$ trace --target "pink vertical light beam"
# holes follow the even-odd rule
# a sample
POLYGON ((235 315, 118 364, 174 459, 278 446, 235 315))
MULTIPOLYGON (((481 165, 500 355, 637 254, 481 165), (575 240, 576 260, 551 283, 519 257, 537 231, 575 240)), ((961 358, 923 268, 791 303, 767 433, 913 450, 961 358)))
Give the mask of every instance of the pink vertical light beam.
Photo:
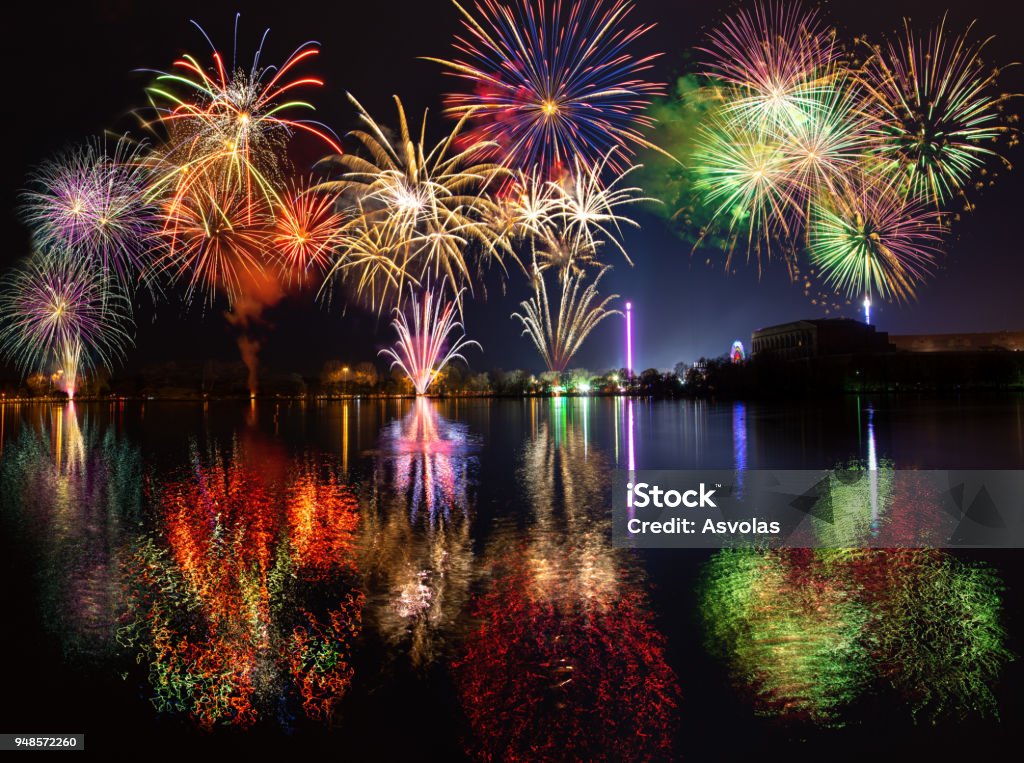
POLYGON ((631 302, 626 302, 626 368, 629 376, 632 377, 633 373, 632 346, 631 315, 631 302))

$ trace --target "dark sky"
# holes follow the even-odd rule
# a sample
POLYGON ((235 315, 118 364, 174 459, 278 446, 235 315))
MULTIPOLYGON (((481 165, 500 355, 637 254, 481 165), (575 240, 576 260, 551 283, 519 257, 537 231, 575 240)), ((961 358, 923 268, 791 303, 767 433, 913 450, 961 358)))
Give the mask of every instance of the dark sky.
MULTIPOLYGON (((315 97, 319 118, 341 134, 354 126, 354 115, 343 95, 349 90, 383 123, 394 115, 389 96, 399 94, 412 114, 431 108, 431 121, 441 132, 440 96, 449 83, 436 65, 416 57, 447 55, 457 23, 456 11, 448 0, 325 3, 291 0, 266 3, 112 0, 69 4, 19 3, 17 15, 7 15, 2 33, 8 68, 2 102, 5 151, 2 158, 3 232, 0 267, 27 253, 28 237, 12 211, 29 167, 62 147, 108 129, 122 131, 134 126, 128 112, 144 103, 143 89, 151 78, 138 68, 166 68, 183 50, 207 55, 207 44, 188 21, 196 18, 222 50, 230 51, 235 10, 242 11, 238 49, 248 58, 266 27, 271 28, 263 61, 280 61, 304 40, 317 39, 323 48, 315 69, 327 84, 315 97)), ((627 233, 625 243, 636 264, 632 269, 619 260, 603 287, 633 301, 635 308, 635 366, 669 368, 678 361, 724 354, 735 337, 747 342, 753 328, 820 314, 777 263, 759 275, 756 266, 740 264, 727 274, 717 254, 711 267, 653 215, 640 213, 641 231, 627 233)), ((1004 173, 997 186, 977 198, 977 210, 958 224, 940 272, 922 288, 917 301, 901 307, 876 306, 873 316, 880 329, 901 333, 1024 329, 1020 238, 1024 176, 1019 172, 1004 173)), ((327 358, 370 359, 390 334, 386 321, 317 307, 308 299, 294 299, 274 309, 264 339, 264 363, 273 368, 315 372, 327 358)), ((129 369, 155 361, 237 357, 233 336, 217 308, 208 312, 167 304, 140 310, 136 349, 130 352, 129 369)), ((685 53, 734 5, 724 0, 637 0, 632 18, 659 24, 639 45, 638 52, 666 52, 653 76, 669 83, 685 69, 685 53)), ((483 343, 484 353, 468 352, 475 369, 540 367, 540 361, 509 315, 525 295, 524 278, 514 275, 506 296, 492 284, 486 299, 473 303, 465 313, 469 334, 483 343)), ((921 30, 938 21, 945 6, 926 0, 861 0, 832 3, 823 9, 845 38, 891 32, 908 15, 921 30)), ((1002 65, 1018 59, 1024 49, 1024 26, 1005 0, 950 1, 950 22, 958 30, 974 18, 978 35, 996 34, 985 59, 1002 65)), ((623 321, 612 318, 596 330, 573 364, 600 370, 623 364, 623 321)), ((1024 68, 1017 66, 1003 73, 1004 90, 1024 93, 1024 68)), ((1019 163, 1020 148, 1009 157, 1019 163)))

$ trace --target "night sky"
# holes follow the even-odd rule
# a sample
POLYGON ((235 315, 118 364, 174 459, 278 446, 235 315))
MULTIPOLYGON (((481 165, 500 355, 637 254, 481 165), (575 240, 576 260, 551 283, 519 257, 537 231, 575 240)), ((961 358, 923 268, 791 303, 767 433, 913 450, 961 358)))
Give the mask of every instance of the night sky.
MULTIPOLYGON (((16 199, 30 167, 66 145, 106 131, 130 131, 136 122, 129 112, 145 104, 143 89, 153 78, 138 68, 165 69, 186 49, 206 59, 209 47, 188 19, 199 21, 222 51, 230 53, 235 11, 241 10, 239 60, 248 63, 265 27, 271 28, 263 61, 282 61, 299 43, 313 38, 323 45, 314 69, 327 85, 313 94, 318 118, 341 134, 355 126, 355 114, 343 95, 350 90, 381 123, 394 122, 391 94, 400 94, 411 116, 429 107, 434 138, 450 126, 440 112, 440 95, 454 85, 438 65, 417 56, 448 56, 458 13, 448 0, 386 2, 168 3, 113 0, 70 4, 20 3, 17 16, 7 15, 3 37, 8 70, 3 95, 5 149, 2 161, 3 241, 0 263, 5 268, 28 252, 28 234, 15 216, 16 199)), ((603 290, 633 301, 635 309, 635 366, 669 368, 679 361, 724 354, 736 337, 746 342, 756 327, 821 315, 777 261, 762 271, 738 258, 733 272, 725 273, 721 253, 691 253, 691 244, 677 238, 655 214, 637 213, 642 230, 626 232, 625 245, 635 262, 634 269, 610 253, 615 268, 602 282, 603 290)), ((1024 174, 1004 171, 996 186, 976 197, 977 209, 955 226, 955 236, 935 278, 921 288, 917 302, 899 307, 876 305, 872 315, 879 328, 895 334, 1024 329, 1020 237, 1024 174)), ((326 359, 369 360, 391 335, 386 321, 355 311, 318 307, 309 296, 291 299, 273 310, 263 338, 265 367, 314 374, 326 359)), ((138 314, 137 347, 128 354, 129 370, 154 362, 238 358, 233 334, 221 316, 222 305, 208 310, 171 303, 156 308, 144 304, 138 314)), ((509 315, 526 295, 525 277, 512 269, 506 294, 493 277, 466 311, 468 334, 482 343, 485 352, 468 351, 475 370, 522 367, 540 370, 541 361, 509 315)), ((637 1, 631 20, 658 23, 639 43, 636 53, 665 52, 651 78, 670 83, 687 70, 687 52, 733 5, 723 0, 637 1)), ((906 15, 920 31, 939 21, 944 6, 927 0, 864 0, 825 5, 825 17, 838 25, 842 39, 892 32, 906 15)), ((977 36, 998 35, 987 49, 986 62, 1005 65, 1022 57, 1024 32, 1020 10, 1010 17, 1005 0, 949 3, 951 25, 958 31, 975 17, 977 36)), ((572 365, 599 370, 624 364, 623 321, 612 317, 594 332, 572 365)), ((1024 93, 1024 66, 1004 71, 1002 90, 1024 93)), ((1019 147, 1008 155, 1017 164, 1021 159, 1019 147)), ((860 316, 857 306, 848 306, 845 315, 860 316)), ((1022 98, 1011 107, 1020 113, 1022 98)))

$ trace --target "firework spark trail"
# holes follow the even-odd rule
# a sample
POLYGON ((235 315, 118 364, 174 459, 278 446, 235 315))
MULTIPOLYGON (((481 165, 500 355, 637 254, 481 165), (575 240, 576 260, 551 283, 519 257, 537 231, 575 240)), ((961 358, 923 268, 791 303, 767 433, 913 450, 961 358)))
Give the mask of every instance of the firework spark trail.
POLYGON ((503 188, 497 199, 491 225, 507 242, 509 249, 522 240, 529 243, 534 268, 556 267, 561 275, 582 270, 584 266, 596 264, 602 246, 610 244, 619 251, 629 264, 633 264, 621 241, 623 227, 640 228, 635 220, 619 211, 625 206, 657 200, 641 196, 642 188, 625 186, 624 179, 640 166, 632 166, 623 171, 612 171, 607 182, 602 180, 613 150, 598 165, 588 166, 577 160, 572 173, 558 181, 545 180, 537 166, 529 173, 517 173, 514 180, 503 188))
POLYGON ((125 349, 133 343, 130 330, 133 325, 130 300, 116 282, 83 263, 66 256, 45 256, 38 253, 26 260, 7 277, 0 292, 0 354, 17 366, 25 374, 57 367, 69 398, 74 396, 80 373, 98 365, 109 366, 123 357, 125 349))
POLYGON ((319 190, 354 199, 351 221, 341 229, 340 254, 328 277, 356 278, 356 296, 367 297, 375 310, 399 303, 408 285, 432 279, 444 281, 454 290, 471 289, 473 275, 466 249, 472 247, 480 253, 480 266, 491 259, 503 266, 505 253, 514 256, 488 221, 494 217, 495 204, 485 192, 496 188, 508 173, 499 165, 482 160, 490 145, 481 142, 458 148, 463 121, 431 149, 425 143, 425 116, 418 137, 411 134, 402 102, 395 96, 400 130, 396 138, 389 138, 387 133, 351 95, 365 128, 350 133, 366 157, 353 153, 330 156, 325 160, 342 170, 341 178, 320 184, 319 190))
POLYGON ((562 291, 557 316, 553 320, 543 272, 538 269, 534 276, 535 293, 532 298, 521 303, 523 313, 513 313, 512 317, 520 321, 524 327, 523 334, 530 337, 550 371, 562 372, 590 333, 601 321, 612 315, 621 314, 620 310, 608 310, 606 306, 620 295, 613 294, 598 302, 599 296, 597 289, 599 281, 609 268, 605 267, 597 275, 592 283, 583 288, 584 273, 568 274, 561 279, 562 291))
POLYGON ((622 184, 628 175, 640 167, 632 166, 621 171, 615 170, 610 181, 604 184, 601 179, 606 167, 613 161, 614 149, 598 164, 586 165, 577 157, 574 161, 574 170, 569 180, 564 183, 559 205, 552 216, 558 219, 564 227, 565 236, 576 241, 580 247, 596 251, 602 242, 612 243, 631 266, 633 263, 621 242, 622 226, 640 227, 634 220, 617 212, 620 207, 656 200, 641 195, 642 189, 638 187, 627 187, 622 184))
POLYGON ((663 86, 643 79, 658 55, 636 57, 629 51, 654 25, 630 26, 627 21, 633 5, 627 0, 590 0, 579 2, 517 0, 504 5, 493 0, 479 0, 474 13, 455 2, 462 15, 462 32, 455 40, 456 56, 449 60, 431 58, 469 86, 469 92, 446 95, 447 114, 473 120, 475 140, 497 143, 506 166, 523 170, 538 164, 546 177, 553 180, 576 159, 588 164, 600 161, 614 147, 628 155, 634 147, 651 147, 640 131, 652 123, 644 113, 652 98, 663 93, 663 86))
POLYGON ((466 361, 460 351, 474 344, 480 349, 479 343, 473 340, 466 340, 464 334, 449 343, 449 334, 463 326, 457 319, 457 305, 461 292, 451 301, 443 301, 443 288, 436 294, 428 287, 423 290, 422 303, 410 286, 411 325, 407 313, 396 307, 393 325, 398 337, 395 347, 382 350, 381 354, 393 358, 391 368, 398 367, 409 377, 418 395, 424 395, 437 376, 447 364, 456 359, 466 361))
POLYGON ((742 8, 709 35, 707 46, 699 50, 707 57, 703 67, 706 76, 729 85, 735 90, 726 109, 732 116, 748 123, 771 124, 814 109, 820 89, 830 87, 828 72, 837 60, 834 31, 825 26, 815 11, 804 11, 798 3, 786 3, 779 0, 766 0, 750 9, 742 8))
POLYGON ((802 204, 792 191, 792 168, 794 163, 777 144, 749 131, 738 132, 722 122, 717 121, 702 126, 697 150, 693 158, 700 168, 693 188, 703 195, 705 203, 713 208, 713 219, 726 219, 730 231, 745 228, 748 251, 753 248, 760 254, 762 242, 769 243, 775 237, 789 238, 793 227, 792 214, 802 209, 802 204))
POLYGON ((187 196, 166 201, 161 235, 167 243, 156 264, 160 271, 169 274, 173 282, 185 281, 186 287, 186 300, 190 301, 201 293, 211 304, 217 292, 223 292, 232 306, 242 297, 248 274, 265 270, 268 264, 267 233, 272 218, 269 208, 260 196, 247 201, 244 196, 224 191, 214 182, 194 183, 187 196))
POLYGON ((151 288, 155 285, 149 277, 154 234, 159 227, 155 207, 146 199, 151 175, 145 159, 147 148, 122 136, 111 143, 104 139, 91 140, 42 163, 31 175, 28 189, 22 196, 20 213, 31 230, 34 242, 41 250, 57 252, 95 265, 105 274, 115 278, 123 288, 132 292, 140 282, 151 288))

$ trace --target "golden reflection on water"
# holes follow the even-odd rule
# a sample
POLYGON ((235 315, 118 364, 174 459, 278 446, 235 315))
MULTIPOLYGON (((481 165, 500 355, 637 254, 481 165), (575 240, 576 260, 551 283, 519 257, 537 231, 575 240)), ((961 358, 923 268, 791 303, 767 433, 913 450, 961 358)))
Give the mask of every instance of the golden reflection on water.
POLYGON ((373 499, 364 508, 362 531, 363 566, 369 593, 368 616, 391 648, 406 652, 413 667, 424 668, 439 657, 457 629, 475 572, 471 533, 474 510, 474 475, 479 445, 466 425, 443 418, 432 401, 418 397, 407 414, 383 427, 373 469, 373 499))

